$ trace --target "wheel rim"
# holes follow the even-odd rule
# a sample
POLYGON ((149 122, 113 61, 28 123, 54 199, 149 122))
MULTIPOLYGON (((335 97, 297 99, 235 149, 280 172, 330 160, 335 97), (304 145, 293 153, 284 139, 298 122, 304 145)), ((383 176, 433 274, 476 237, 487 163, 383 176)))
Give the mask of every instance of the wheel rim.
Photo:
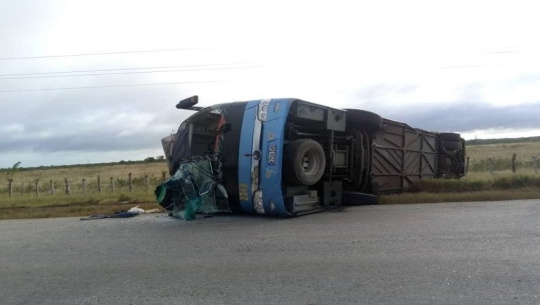
POLYGON ((317 172, 320 165, 320 158, 316 152, 312 151, 307 151, 303 154, 302 159, 302 170, 305 174, 310 175, 312 175, 317 172))
POLYGON ((324 149, 321 144, 311 139, 298 139, 291 142, 286 148, 284 160, 284 168, 290 169, 284 171, 288 180, 295 185, 312 185, 318 182, 324 174, 326 164, 325 153, 324 149))

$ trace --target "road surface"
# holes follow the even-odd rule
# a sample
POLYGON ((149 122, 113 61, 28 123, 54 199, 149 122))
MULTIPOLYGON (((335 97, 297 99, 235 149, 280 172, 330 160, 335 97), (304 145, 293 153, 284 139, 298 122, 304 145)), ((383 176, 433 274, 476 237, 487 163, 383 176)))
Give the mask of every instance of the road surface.
POLYGON ((319 213, 291 219, 281 219, 245 216, 222 216, 183 222, 160 214, 143 215, 128 219, 108 219, 85 221, 74 218, 0 221, 0 304, 372 304, 540 304, 540 200, 521 201, 368 206, 347 208, 342 211, 319 213))

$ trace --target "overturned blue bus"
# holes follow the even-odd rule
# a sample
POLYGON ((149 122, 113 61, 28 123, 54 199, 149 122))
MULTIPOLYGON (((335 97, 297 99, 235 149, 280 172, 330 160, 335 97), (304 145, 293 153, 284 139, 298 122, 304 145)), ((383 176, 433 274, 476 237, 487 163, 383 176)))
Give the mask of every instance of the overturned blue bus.
POLYGON ((204 108, 195 106, 199 98, 195 96, 178 103, 177 108, 197 111, 182 123, 176 133, 162 140, 171 177, 156 189, 157 201, 173 216, 192 220, 196 212, 206 213, 227 212, 282 216, 291 216, 331 209, 343 205, 376 204, 377 195, 412 190, 419 179, 434 178, 458 178, 464 175, 465 142, 459 134, 432 132, 410 127, 406 124, 383 118, 374 113, 357 109, 337 109, 292 98, 267 99, 219 104, 204 108))

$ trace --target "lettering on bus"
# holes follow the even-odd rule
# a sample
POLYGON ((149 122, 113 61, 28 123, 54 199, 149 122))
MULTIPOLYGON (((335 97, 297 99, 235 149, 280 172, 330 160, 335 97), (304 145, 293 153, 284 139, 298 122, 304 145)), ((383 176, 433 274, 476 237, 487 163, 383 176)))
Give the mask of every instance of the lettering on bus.
POLYGON ((242 201, 247 201, 249 200, 248 189, 248 185, 243 183, 239 183, 239 199, 242 201))
POLYGON ((268 165, 273 166, 275 165, 276 157, 276 145, 274 144, 268 146, 268 165))

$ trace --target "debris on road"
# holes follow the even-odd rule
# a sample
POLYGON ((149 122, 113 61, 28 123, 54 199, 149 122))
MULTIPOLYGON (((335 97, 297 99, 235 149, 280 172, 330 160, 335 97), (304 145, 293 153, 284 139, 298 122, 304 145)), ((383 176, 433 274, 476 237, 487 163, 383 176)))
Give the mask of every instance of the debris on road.
POLYGON ((92 215, 88 217, 84 218, 80 218, 80 220, 92 220, 96 219, 115 218, 128 218, 133 217, 139 215, 139 213, 135 213, 123 211, 119 211, 121 212, 116 212, 113 214, 106 214, 92 215))
POLYGON ((131 208, 126 212, 131 213, 140 214, 145 213, 145 210, 139 207, 140 206, 136 206, 131 208))
POLYGON ((163 212, 159 209, 159 208, 156 208, 152 209, 146 210, 145 209, 144 214, 161 213, 163 212))

